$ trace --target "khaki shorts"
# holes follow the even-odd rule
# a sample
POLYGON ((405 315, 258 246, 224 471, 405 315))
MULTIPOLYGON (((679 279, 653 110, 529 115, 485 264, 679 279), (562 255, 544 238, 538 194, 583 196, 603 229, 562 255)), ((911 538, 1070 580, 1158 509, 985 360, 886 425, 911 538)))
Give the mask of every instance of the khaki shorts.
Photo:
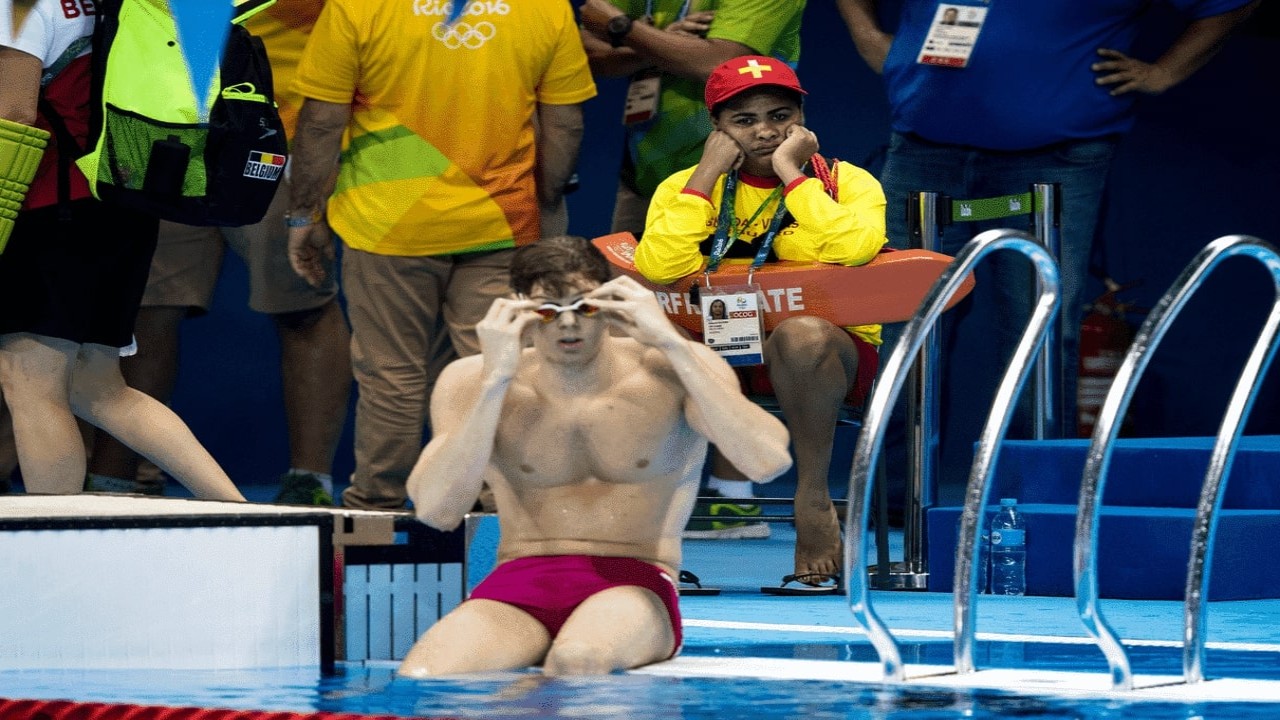
POLYGON ((313 288, 293 271, 289 263, 287 251, 288 234, 283 217, 289 206, 288 180, 282 182, 264 219, 257 224, 233 228, 194 227, 162 221, 146 289, 142 301, 142 307, 187 307, 191 315, 201 315, 208 311, 220 271, 223 256, 228 245, 244 260, 248 269, 250 290, 249 305, 254 311, 276 314, 314 309, 323 306, 337 295, 336 275, 331 271, 323 288, 313 288))

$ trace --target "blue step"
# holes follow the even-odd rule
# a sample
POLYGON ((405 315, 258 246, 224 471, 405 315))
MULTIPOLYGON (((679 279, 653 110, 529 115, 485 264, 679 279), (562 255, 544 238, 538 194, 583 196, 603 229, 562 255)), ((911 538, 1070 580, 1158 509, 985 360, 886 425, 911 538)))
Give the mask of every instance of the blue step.
MULTIPOLYGON (((1098 574, 1100 595, 1105 598, 1181 600, 1184 596, 1192 523, 1214 438, 1119 439, 1110 460, 1099 527, 1098 574)), ((1007 441, 1002 447, 987 515, 994 511, 998 497, 1016 497, 1028 520, 1028 594, 1050 596, 1074 596, 1072 557, 1080 483, 1089 440, 1058 440, 1054 441, 1007 441)), ((1242 437, 1229 475, 1210 568, 1209 600, 1280 598, 1280 564, 1267 559, 1280 557, 1280 436, 1242 437)), ((927 512, 929 590, 951 592, 953 584, 955 540, 960 507, 933 507, 927 512)))
MULTIPOLYGON (((1151 507, 1196 507, 1214 440, 1211 436, 1210 437, 1122 439, 1115 441, 1105 482, 1103 505, 1151 507)), ((994 503, 998 497, 1016 497, 1027 503, 1078 503, 1080 483, 1089 444, 1087 439, 1062 440, 1011 440, 1003 443, 997 463, 995 484, 990 497, 994 503)), ((1228 480, 1223 507, 1246 509, 1253 508, 1280 509, 1280 436, 1247 436, 1240 439, 1228 480)))

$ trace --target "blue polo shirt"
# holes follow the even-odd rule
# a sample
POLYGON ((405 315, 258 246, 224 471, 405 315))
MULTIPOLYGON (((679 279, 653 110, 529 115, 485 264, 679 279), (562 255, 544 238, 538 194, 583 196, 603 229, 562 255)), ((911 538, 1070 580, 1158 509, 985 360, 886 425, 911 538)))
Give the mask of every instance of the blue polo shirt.
MULTIPOLYGON (((999 150, 1025 150, 1068 140, 1097 138, 1129 130, 1138 93, 1112 97, 1107 87, 1097 85, 1090 65, 1100 59, 1095 51, 1102 46, 1128 53, 1139 30, 1139 18, 1153 0, 1036 0, 1029 2, 990 0, 986 18, 966 69, 922 65, 916 61, 938 6, 937 0, 904 0, 897 32, 882 74, 891 107, 891 124, 895 131, 914 134, 930 141, 999 150)), ((1249 0, 1155 0, 1172 7, 1193 20, 1223 13, 1246 5, 1249 0)))

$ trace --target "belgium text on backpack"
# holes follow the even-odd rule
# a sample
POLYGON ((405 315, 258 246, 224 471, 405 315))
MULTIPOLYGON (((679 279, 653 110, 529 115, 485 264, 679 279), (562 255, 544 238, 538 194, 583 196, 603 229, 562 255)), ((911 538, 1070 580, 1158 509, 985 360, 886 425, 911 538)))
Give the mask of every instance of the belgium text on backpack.
POLYGON ((179 34, 167 0, 101 0, 94 38, 95 119, 89 152, 77 161, 96 197, 152 213, 160 218, 189 225, 238 226, 261 221, 282 178, 287 158, 287 140, 274 100, 271 71, 262 41, 238 24, 275 0, 253 0, 237 3, 219 67, 205 103, 197 102, 179 34))

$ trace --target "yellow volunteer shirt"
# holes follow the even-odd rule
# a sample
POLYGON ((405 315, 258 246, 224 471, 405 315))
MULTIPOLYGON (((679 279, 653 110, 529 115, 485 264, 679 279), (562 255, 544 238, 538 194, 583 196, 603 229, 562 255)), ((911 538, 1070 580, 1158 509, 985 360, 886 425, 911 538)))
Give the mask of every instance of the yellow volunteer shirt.
POLYGON ((444 24, 449 3, 423 0, 328 0, 311 33, 293 87, 304 97, 352 106, 337 185, 328 205, 329 223, 350 247, 377 254, 421 256, 506 248, 535 241, 540 234, 535 184, 535 141, 530 119, 538 104, 579 104, 596 94, 570 4, 564 0, 475 0, 454 27, 444 24))

